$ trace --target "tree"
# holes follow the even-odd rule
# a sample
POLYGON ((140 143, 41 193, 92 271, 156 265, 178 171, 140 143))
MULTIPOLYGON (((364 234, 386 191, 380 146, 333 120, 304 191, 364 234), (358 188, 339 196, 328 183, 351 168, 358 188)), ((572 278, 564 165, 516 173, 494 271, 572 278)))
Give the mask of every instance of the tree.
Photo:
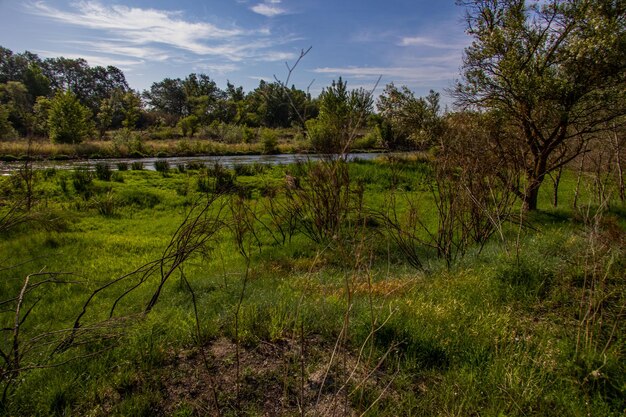
POLYGON ((179 120, 178 125, 182 131, 182 135, 185 136, 193 137, 199 125, 199 118, 193 114, 182 118, 179 120))
POLYGON ((123 116, 122 125, 126 128, 131 129, 135 128, 139 119, 141 112, 141 100, 138 93, 136 93, 133 91, 128 91, 122 95, 121 100, 121 111, 123 116))
POLYGON ((89 110, 79 102, 78 98, 70 91, 57 93, 50 103, 48 122, 49 134, 51 141, 58 143, 71 143, 73 144, 82 142, 91 132, 90 117, 91 116, 89 110))
POLYGON ((517 192, 527 210, 536 210, 539 189, 546 175, 566 164, 583 151, 585 141, 591 139, 613 120, 626 112, 626 3, 622 0, 566 0, 534 1, 529 6, 525 0, 457 0, 459 4, 466 6, 467 33, 473 37, 473 42, 465 51, 462 80, 455 89, 457 104, 467 108, 498 111, 510 121, 513 134, 502 137, 501 149, 504 157, 517 164, 525 172, 526 182, 517 192))
POLYGON ((46 97, 41 96, 37 97, 36 101, 33 107, 33 133, 37 135, 43 136, 47 136, 49 131, 48 123, 49 113, 51 105, 51 100, 46 97))
POLYGON ((0 103, 5 105, 9 112, 8 118, 13 128, 21 134, 26 135, 30 133, 30 128, 32 124, 32 105, 29 96, 28 90, 22 82, 10 81, 5 84, 0 84, 0 103))
POLYGON ((428 96, 416 98, 413 92, 403 85, 400 90, 392 83, 387 85, 377 101, 377 107, 383 119, 380 127, 384 142, 390 148, 407 148, 424 147, 432 143, 441 131, 440 104, 440 94, 431 90, 428 96), (386 127, 381 125, 387 123, 386 127))
POLYGON ((149 107, 157 111, 172 115, 178 118, 182 117, 186 115, 186 94, 182 82, 179 78, 175 79, 166 78, 160 82, 153 83, 149 91, 144 91, 143 95, 146 100, 149 107))
POLYGON ((313 146, 316 151, 327 154, 334 154, 347 152, 356 131, 365 124, 367 117, 372 112, 373 102, 372 94, 361 88, 349 91, 346 84, 340 76, 339 81, 333 81, 331 86, 323 90, 319 98, 319 116, 315 119, 309 120, 306 124, 309 137, 313 146))
POLYGON ((14 128, 9 120, 9 114, 10 112, 8 106, 4 105, 0 103, 0 139, 12 139, 18 136, 18 135, 14 128))

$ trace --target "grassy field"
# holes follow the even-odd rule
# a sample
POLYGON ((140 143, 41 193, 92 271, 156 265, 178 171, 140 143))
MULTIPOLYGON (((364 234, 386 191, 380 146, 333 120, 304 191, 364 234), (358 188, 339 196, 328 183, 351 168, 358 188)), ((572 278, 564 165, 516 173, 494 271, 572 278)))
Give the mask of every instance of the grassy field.
POLYGON ((577 177, 566 170, 560 189, 559 208, 552 208, 550 184, 545 184, 538 211, 519 220, 519 206, 483 246, 468 245, 447 263, 427 241, 438 225, 427 160, 351 162, 343 185, 309 194, 316 166, 241 166, 231 170, 214 167, 146 171, 86 172, 37 171, 28 194, 27 175, 0 178, 4 204, 0 209, 0 290, 2 401, 2 415, 181 415, 557 416, 623 416, 626 409, 626 302, 626 211, 618 200, 600 208, 591 176, 582 178, 577 209, 571 208, 577 177), (422 267, 412 266, 386 222, 392 200, 403 214, 418 200, 423 227, 414 251, 422 267), (316 224, 325 204, 336 202, 346 210, 336 224, 316 224), (30 195, 32 210, 9 210, 30 195))

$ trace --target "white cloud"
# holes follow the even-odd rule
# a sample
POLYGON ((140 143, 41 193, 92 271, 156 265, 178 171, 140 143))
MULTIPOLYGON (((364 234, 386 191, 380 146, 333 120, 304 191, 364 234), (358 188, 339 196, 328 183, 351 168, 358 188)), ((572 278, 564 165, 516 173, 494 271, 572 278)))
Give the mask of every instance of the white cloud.
POLYGON ((280 2, 276 0, 258 4, 251 7, 251 10, 256 13, 268 17, 272 17, 285 14, 287 13, 287 10, 279 6, 280 2))
POLYGON ((441 49, 458 49, 463 46, 455 42, 450 42, 443 39, 438 39, 429 37, 419 36, 412 37, 402 37, 398 45, 403 46, 408 46, 427 47, 441 49))
MULTIPOLYGON (((291 54, 267 51, 270 47, 289 42, 289 38, 278 40, 272 39, 271 31, 267 28, 248 30, 233 26, 222 27, 206 22, 194 22, 185 20, 182 12, 139 8, 120 5, 106 5, 94 0, 81 0, 73 4, 72 11, 61 10, 53 7, 41 0, 26 4, 27 10, 46 19, 54 20, 66 24, 101 32, 101 40, 83 43, 87 51, 118 55, 155 61, 163 61, 170 58, 173 50, 201 56, 213 56, 233 62, 248 60, 267 60, 266 54, 285 57, 291 54)), ((270 8, 279 9, 277 0, 271 0, 270 8)))
POLYGON ((41 50, 34 51, 39 55, 45 58, 51 58, 62 57, 70 59, 77 59, 81 58, 88 62, 89 66, 114 66, 125 71, 130 70, 138 65, 144 64, 143 60, 122 59, 103 56, 91 55, 41 50))
POLYGON ((317 68, 313 70, 316 73, 334 76, 353 77, 357 79, 373 79, 382 76, 384 83, 394 81, 408 83, 412 85, 420 85, 451 80, 456 76, 456 72, 444 67, 429 65, 424 65, 416 67, 330 67, 317 68))
POLYGON ((202 62, 192 66, 193 70, 199 72, 206 72, 223 75, 228 73, 235 72, 241 68, 233 64, 214 63, 202 62))
POLYGON ((167 53, 157 48, 134 46, 115 41, 96 41, 92 42, 86 41, 70 41, 66 43, 74 44, 89 51, 113 55, 130 56, 146 60, 162 62, 168 60, 171 56, 167 53))

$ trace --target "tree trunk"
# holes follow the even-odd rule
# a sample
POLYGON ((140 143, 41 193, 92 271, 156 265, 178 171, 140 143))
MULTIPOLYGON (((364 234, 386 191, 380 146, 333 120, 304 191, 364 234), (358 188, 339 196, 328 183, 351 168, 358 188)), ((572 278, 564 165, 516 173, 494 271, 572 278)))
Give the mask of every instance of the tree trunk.
POLYGON ((547 156, 541 155, 535 165, 534 169, 527 172, 527 187, 524 192, 523 201, 525 211, 533 211, 537 210, 538 199, 539 191, 547 173, 547 156))
POLYGON ((538 198, 539 191, 541 183, 538 179, 532 181, 530 186, 525 192, 523 200, 524 210, 528 212, 537 210, 538 198))
POLYGON ((624 180, 624 175, 622 167, 621 158, 622 154, 621 149, 621 143, 620 139, 617 134, 617 130, 614 123, 613 125, 613 129, 614 143, 616 158, 617 171, 619 192, 619 196, 622 203, 624 203, 626 199, 626 194, 624 180))

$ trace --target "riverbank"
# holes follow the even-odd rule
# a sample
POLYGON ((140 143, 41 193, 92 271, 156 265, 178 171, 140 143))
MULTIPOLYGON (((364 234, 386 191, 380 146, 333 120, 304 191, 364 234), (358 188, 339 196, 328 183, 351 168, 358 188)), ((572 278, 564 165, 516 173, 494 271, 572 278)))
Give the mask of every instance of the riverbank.
MULTIPOLYGON (((260 155, 264 153, 263 145, 259 143, 248 143, 229 144, 209 140, 191 139, 172 139, 170 140, 148 140, 131 143, 120 143, 112 140, 100 141, 89 141, 78 144, 58 144, 52 143, 47 140, 37 140, 30 142, 23 140, 18 141, 0 142, 0 160, 8 162, 30 159, 37 160, 56 160, 61 161, 68 160, 91 159, 132 158, 167 157, 237 155, 260 155)), ((284 143, 277 146, 278 153, 296 153, 309 151, 307 147, 292 143, 284 143)))
MULTIPOLYGON (((151 158, 207 156, 267 155, 272 154, 307 154, 313 152, 309 142, 291 137, 283 137, 274 145, 270 147, 259 141, 247 143, 227 143, 205 138, 149 139, 143 138, 138 135, 132 135, 123 139, 92 140, 76 144, 64 144, 52 143, 46 138, 38 138, 28 141, 24 139, 0 142, 0 161, 9 162, 28 160, 42 160, 57 161, 97 159, 134 158, 132 159, 151 158)), ((379 152, 383 149, 368 143, 357 142, 354 147, 359 149, 355 152, 379 152)))

